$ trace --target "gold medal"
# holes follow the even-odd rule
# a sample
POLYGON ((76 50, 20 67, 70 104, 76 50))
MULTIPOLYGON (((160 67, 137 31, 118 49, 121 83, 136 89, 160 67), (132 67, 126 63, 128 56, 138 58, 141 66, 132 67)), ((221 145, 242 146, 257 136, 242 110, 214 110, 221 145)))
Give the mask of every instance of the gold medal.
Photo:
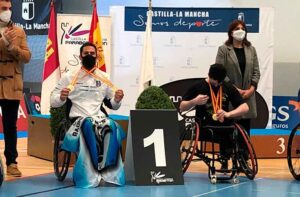
POLYGON ((68 88, 71 92, 72 91, 74 90, 74 86, 70 84, 70 85, 67 86, 67 90, 68 88))
POLYGON ((219 120, 217 118, 217 114, 214 113, 212 116, 212 119, 215 121, 219 120))

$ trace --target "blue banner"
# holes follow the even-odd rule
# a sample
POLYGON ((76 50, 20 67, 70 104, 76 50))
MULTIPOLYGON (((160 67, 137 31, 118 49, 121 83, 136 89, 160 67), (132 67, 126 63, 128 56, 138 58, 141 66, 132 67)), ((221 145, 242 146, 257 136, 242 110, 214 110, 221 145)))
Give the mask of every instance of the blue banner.
MULTIPOLYGON (((246 24, 248 32, 259 33, 259 8, 167 8, 153 7, 152 30, 155 32, 228 32, 228 25, 235 19, 243 20, 246 24)), ((146 22, 147 18, 147 12, 148 8, 144 7, 125 7, 125 31, 145 31, 146 22)))
MULTIPOLYGON (((12 0, 12 21, 18 26, 22 27, 25 31, 27 35, 47 35, 48 33, 49 24, 50 10, 50 4, 51 0, 12 0)), ((60 4, 61 4, 61 0, 56 0, 55 3, 56 11, 57 11, 60 4)))
POLYGON ((297 97, 281 96, 273 96, 272 118, 272 127, 275 129, 286 129, 291 130, 299 123, 300 119, 300 113, 298 108, 299 104, 297 97))

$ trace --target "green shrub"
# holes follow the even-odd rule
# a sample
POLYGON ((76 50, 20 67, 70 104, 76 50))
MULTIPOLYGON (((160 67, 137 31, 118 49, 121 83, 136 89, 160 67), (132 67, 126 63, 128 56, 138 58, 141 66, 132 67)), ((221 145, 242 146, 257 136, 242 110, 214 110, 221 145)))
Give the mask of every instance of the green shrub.
POLYGON ((170 99, 168 95, 159 87, 155 86, 150 86, 141 93, 137 100, 136 106, 136 109, 176 109, 173 103, 170 99))
POLYGON ((56 131, 58 131, 58 128, 60 123, 65 117, 66 112, 65 105, 66 107, 65 103, 62 107, 56 108, 51 107, 50 110, 50 121, 51 133, 54 138, 56 135, 56 131))

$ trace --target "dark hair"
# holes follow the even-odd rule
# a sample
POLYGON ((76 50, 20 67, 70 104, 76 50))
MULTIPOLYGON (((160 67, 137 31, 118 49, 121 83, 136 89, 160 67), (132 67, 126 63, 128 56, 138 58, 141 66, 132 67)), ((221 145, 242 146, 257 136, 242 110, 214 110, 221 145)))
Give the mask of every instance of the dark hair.
POLYGON ((80 48, 80 57, 83 51, 83 48, 89 46, 95 47, 94 48, 96 52, 97 55, 97 49, 96 45, 90 42, 85 42, 80 48))
POLYGON ((232 33, 235 28, 239 25, 242 25, 245 30, 246 34, 244 39, 243 40, 243 44, 247 46, 251 46, 251 41, 250 43, 247 39, 247 29, 246 25, 243 21, 239 20, 235 20, 229 25, 228 32, 228 38, 226 42, 225 41, 225 45, 227 45, 228 46, 233 44, 233 40, 232 33))
POLYGON ((224 80, 226 76, 226 68, 221 64, 212 64, 209 69, 209 73, 208 74, 209 78, 211 78, 218 81, 219 83, 224 81, 224 80))

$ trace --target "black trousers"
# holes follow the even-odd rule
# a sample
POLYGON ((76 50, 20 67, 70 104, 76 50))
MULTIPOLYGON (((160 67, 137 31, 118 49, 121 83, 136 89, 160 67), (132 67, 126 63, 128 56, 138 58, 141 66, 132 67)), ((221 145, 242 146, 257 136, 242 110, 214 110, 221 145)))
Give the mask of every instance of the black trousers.
POLYGON ((12 100, 0 99, 0 104, 2 111, 2 124, 3 124, 5 147, 4 154, 6 158, 6 165, 11 165, 9 164, 13 163, 17 164, 16 159, 18 157, 17 146, 17 124, 18 112, 20 101, 18 100, 12 100))

